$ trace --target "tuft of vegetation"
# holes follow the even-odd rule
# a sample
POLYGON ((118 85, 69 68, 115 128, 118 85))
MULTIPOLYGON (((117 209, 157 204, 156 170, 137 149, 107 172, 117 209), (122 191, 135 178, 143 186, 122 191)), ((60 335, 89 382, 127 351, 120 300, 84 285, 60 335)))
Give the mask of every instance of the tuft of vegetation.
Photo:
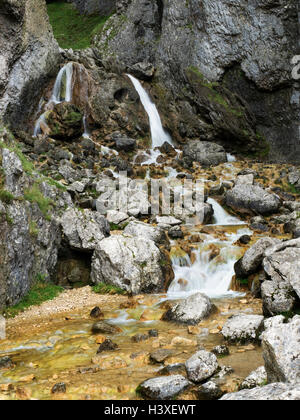
POLYGON ((61 48, 70 49, 68 48, 77 49, 84 49, 90 47, 92 38, 95 32, 99 32, 109 17, 102 17, 98 15, 86 16, 80 15, 79 13, 73 4, 60 2, 54 2, 47 5, 50 22, 53 28, 54 35, 58 42, 61 48))
POLYGON ((62 287, 55 285, 51 283, 46 283, 44 280, 44 276, 40 274, 37 277, 36 283, 33 286, 27 295, 17 304, 11 307, 7 308, 3 311, 3 315, 7 318, 12 318, 24 311, 32 306, 41 305, 43 302, 52 300, 58 296, 64 290, 62 287))
POLYGON ((47 220, 51 220, 51 215, 50 217, 49 210, 50 210, 52 205, 54 204, 51 199, 44 197, 40 189, 38 184, 35 183, 32 187, 24 192, 24 199, 32 203, 36 203, 43 214, 47 220))
POLYGON ((93 292, 99 294, 104 294, 117 295, 115 294, 122 295, 126 295, 127 293, 126 291, 116 286, 115 286, 108 284, 102 283, 100 283, 92 287, 93 292))
POLYGON ((9 191, 2 189, 0 189, 0 200, 5 203, 10 205, 15 198, 9 191))

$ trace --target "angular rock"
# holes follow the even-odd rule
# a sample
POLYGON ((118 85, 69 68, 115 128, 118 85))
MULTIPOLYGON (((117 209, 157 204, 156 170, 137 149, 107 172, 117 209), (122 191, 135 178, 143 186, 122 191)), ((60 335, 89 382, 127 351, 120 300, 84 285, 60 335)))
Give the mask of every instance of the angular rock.
POLYGON ((238 278, 246 278, 250 275, 256 273, 262 264, 265 252, 267 249, 281 242, 279 239, 273 238, 266 237, 266 238, 259 239, 256 243, 247 250, 244 255, 235 265, 235 272, 238 278))
POLYGON ((192 325, 196 325, 202 320, 206 318, 213 312, 215 308, 208 297, 204 294, 200 293, 197 293, 177 303, 168 310, 163 316, 163 320, 173 321, 178 323, 192 325))
POLYGON ((266 281, 262 283, 261 288, 261 294, 263 302, 263 311, 265 316, 274 316, 283 313, 292 311, 295 305, 296 301, 296 296, 291 285, 283 281, 273 280, 275 281, 266 281))
POLYGON ((117 225, 121 223, 126 221, 129 218, 128 214, 114 210, 111 210, 107 212, 106 218, 109 223, 112 223, 117 225))
POLYGON ((63 233, 71 248, 78 250, 89 251, 94 250, 101 241, 102 240, 109 235, 110 231, 109 225, 106 219, 98 213, 87 209, 81 211, 74 208, 68 208, 61 218, 61 222, 63 233))
POLYGON ((189 387, 189 383, 185 377, 180 375, 172 375, 168 376, 164 376, 147 380, 138 386, 138 393, 142 395, 144 398, 154 400, 166 400, 171 399, 175 397, 183 391, 189 387))
POLYGON ((283 282, 292 286, 293 289, 297 294, 300 299, 300 262, 299 264, 300 256, 300 239, 295 239, 289 241, 283 242, 267 250, 263 262, 263 268, 271 280, 278 282, 283 282))
POLYGON ((201 385, 197 391, 197 396, 199 400, 217 400, 221 398, 224 393, 220 388, 218 384, 217 384, 213 381, 209 381, 201 385))
POLYGON ((123 235, 114 235, 109 238, 104 239, 99 243, 92 260, 92 270, 91 277, 94 284, 103 283, 114 285, 134 294, 145 293, 156 293, 164 291, 166 286, 163 271, 163 267, 161 266, 162 254, 153 241, 143 238, 139 238, 123 235))
POLYGON ((236 342, 243 343, 255 341, 259 340, 260 333, 262 332, 264 325, 264 317, 259 315, 246 315, 243 314, 239 315, 235 315, 228 319, 224 326, 223 325, 222 334, 227 341, 232 342, 236 342))
POLYGON ((149 224, 137 221, 133 221, 128 224, 124 230, 124 234, 130 235, 134 237, 147 239, 152 241, 159 245, 164 244, 170 244, 163 229, 159 227, 150 225, 149 224))
POLYGON ((280 199, 275 195, 267 192, 261 186, 253 184, 253 179, 253 175, 238 177, 238 181, 233 189, 226 192, 226 204, 233 209, 241 213, 255 214, 262 215, 266 215, 278 212, 280 207, 281 203, 280 199), (248 182, 242 182, 246 176, 248 182))
POLYGON ((120 330, 120 329, 104 321, 99 321, 92 325, 92 333, 95 334, 115 334, 121 331, 120 330))
POLYGON ((62 382, 63 383, 58 383, 53 386, 51 390, 52 395, 53 394, 62 393, 66 393, 66 384, 62 382))
POLYGON ((300 383, 300 316, 297 315, 286 324, 284 324, 282 318, 276 317, 276 324, 271 325, 262 335, 263 356, 265 361, 265 366, 269 382, 277 382, 300 383))
POLYGON ((230 354, 229 349, 226 345, 220 345, 213 348, 212 353, 216 355, 217 356, 228 356, 230 354))
POLYGON ((262 366, 257 369, 249 374, 245 379, 240 386, 240 390, 247 389, 252 389, 266 384, 267 380, 267 373, 264 366, 262 366))
POLYGON ((187 360, 186 367, 188 379, 195 383, 199 383, 209 378, 215 374, 219 368, 216 356, 212 353, 208 352, 204 350, 200 350, 187 360))
POLYGON ((165 349, 158 349, 150 354, 150 359, 152 363, 160 363, 164 362, 167 358, 173 355, 173 353, 171 350, 165 349))
POLYGON ((290 385, 283 383, 273 383, 262 387, 257 387, 253 389, 249 390, 244 390, 234 393, 227 394, 220 399, 228 402, 228 400, 261 401, 281 401, 300 400, 300 385, 290 385))
POLYGON ((99 354, 106 351, 114 351, 119 348, 117 344, 112 342, 110 339, 106 339, 103 343, 101 343, 97 351, 97 354, 99 354))
POLYGON ((201 141, 194 140, 189 142, 185 147, 184 145, 183 153, 183 157, 188 158, 193 162, 197 162, 204 166, 216 166, 222 163, 227 162, 227 156, 225 151, 223 147, 217 144, 209 142, 201 141))

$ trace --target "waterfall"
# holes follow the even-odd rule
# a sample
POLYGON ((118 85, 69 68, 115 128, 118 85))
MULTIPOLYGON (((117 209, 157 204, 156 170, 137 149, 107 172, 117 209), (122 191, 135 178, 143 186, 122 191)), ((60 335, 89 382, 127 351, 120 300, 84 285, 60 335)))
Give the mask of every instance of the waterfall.
POLYGON ((152 149, 162 146, 164 142, 172 143, 171 137, 169 135, 163 128, 161 121, 160 116, 157 109, 155 105, 151 100, 148 94, 137 79, 127 73, 128 78, 129 77, 138 93, 143 106, 148 115, 150 124, 152 143, 152 149))
POLYGON ((73 67, 73 63, 69 63, 62 67, 57 76, 53 90, 52 96, 49 102, 53 102, 55 105, 64 101, 67 102, 71 102, 72 98, 72 83, 73 67), (65 81, 65 94, 63 97, 62 90, 63 80, 64 76, 66 78, 65 81))
POLYGON ((60 69, 56 79, 50 100, 48 102, 45 106, 46 111, 37 120, 34 128, 34 132, 33 136, 37 138, 37 135, 42 134, 42 125, 47 126, 46 119, 46 112, 54 105, 58 104, 64 101, 67 102, 71 102, 72 98, 72 85, 73 67, 73 63, 68 63, 60 69), (65 76, 65 91, 62 90, 64 78, 65 76))
POLYGON ((228 225, 230 226, 241 225, 245 224, 244 222, 240 220, 236 217, 232 216, 226 212, 220 204, 215 200, 211 198, 208 198, 207 202, 212 205, 214 212, 214 224, 217 225, 224 226, 228 225))
POLYGON ((199 249, 196 255, 196 261, 192 264, 188 256, 184 265, 181 259, 172 258, 173 267, 175 278, 169 288, 168 292, 168 296, 172 298, 181 298, 193 294, 197 292, 201 292, 212 298, 218 298, 223 296, 236 294, 234 292, 229 290, 233 275, 234 275, 234 265, 237 259, 225 255, 227 250, 229 249, 223 248, 220 255, 224 257, 224 261, 217 263, 214 259, 210 261, 210 252, 199 249))

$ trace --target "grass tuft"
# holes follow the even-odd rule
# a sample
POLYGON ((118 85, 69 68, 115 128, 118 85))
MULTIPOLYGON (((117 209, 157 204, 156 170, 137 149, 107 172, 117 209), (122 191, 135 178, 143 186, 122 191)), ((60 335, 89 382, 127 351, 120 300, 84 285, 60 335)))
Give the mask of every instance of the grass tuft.
POLYGON ((115 294, 122 295, 126 295, 127 293, 126 291, 116 286, 111 285, 103 283, 100 283, 92 287, 93 292, 99 294, 104 294, 117 295, 115 294))

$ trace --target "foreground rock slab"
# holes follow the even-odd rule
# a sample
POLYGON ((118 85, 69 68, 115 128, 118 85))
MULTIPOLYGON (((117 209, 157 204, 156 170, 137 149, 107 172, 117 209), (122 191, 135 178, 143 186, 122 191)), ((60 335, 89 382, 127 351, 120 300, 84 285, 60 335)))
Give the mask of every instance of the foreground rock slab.
POLYGON ((265 365, 269 382, 279 382, 300 383, 300 316, 296 315, 289 323, 285 324, 283 322, 283 317, 276 317, 278 322, 272 324, 262 335, 263 356, 265 361, 265 365))
POLYGON ((253 389, 249 390, 244 390, 234 393, 227 394, 220 399, 223 400, 259 400, 263 401, 268 400, 283 400, 281 401, 290 400, 300 400, 300 385, 290 385, 283 383, 273 383, 262 387, 257 387, 253 389))
POLYGON ((208 317, 213 311, 215 307, 210 300, 205 294, 201 293, 197 293, 192 295, 176 304, 163 315, 163 319, 169 321, 173 321, 179 323, 191 325, 196 325, 202 320, 208 317))
POLYGON ((249 374, 242 383, 240 387, 241 390, 246 389, 252 389, 256 387, 261 386, 266 383, 267 379, 267 374, 264 366, 262 366, 249 374))
POLYGON ((138 388, 138 393, 142 395, 145 398, 150 399, 165 400, 173 398, 183 391, 189 386, 189 382, 184 376, 180 375, 173 375, 169 376, 166 376, 150 379, 142 383, 138 388))
POLYGON ((245 342, 258 341, 260 334, 262 332, 264 324, 264 317, 259 315, 246 315, 242 314, 233 316, 226 322, 222 330, 222 334, 226 340, 230 342, 247 343, 245 342))

